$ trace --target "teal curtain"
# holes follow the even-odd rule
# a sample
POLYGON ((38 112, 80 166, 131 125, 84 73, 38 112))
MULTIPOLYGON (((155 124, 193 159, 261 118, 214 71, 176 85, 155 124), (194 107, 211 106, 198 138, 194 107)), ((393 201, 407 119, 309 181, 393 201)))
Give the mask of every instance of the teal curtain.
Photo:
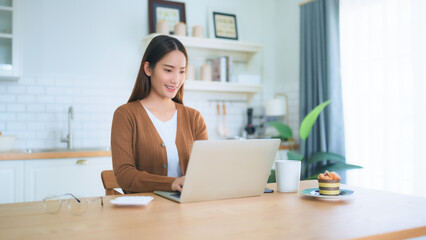
POLYGON ((344 128, 343 119, 342 96, 340 73, 339 23, 339 0, 317 0, 300 5, 300 38, 301 42, 300 51, 300 118, 302 119, 317 105, 331 98, 331 103, 320 116, 306 142, 304 155, 309 158, 312 154, 319 151, 336 153, 345 156, 344 128))

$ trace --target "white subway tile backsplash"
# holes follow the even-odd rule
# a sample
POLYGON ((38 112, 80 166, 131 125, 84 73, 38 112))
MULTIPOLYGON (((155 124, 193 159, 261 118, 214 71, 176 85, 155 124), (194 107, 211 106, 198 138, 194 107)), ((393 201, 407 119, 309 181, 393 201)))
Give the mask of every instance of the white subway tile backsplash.
POLYGON ((55 97, 53 96, 38 95, 37 97, 36 95, 36 102, 39 103, 55 103, 55 97))
POLYGON ((26 126, 27 122, 25 121, 21 121, 11 122, 9 121, 6 126, 7 130, 7 131, 11 131, 26 130, 26 126))
POLYGON ((14 144, 14 148, 17 149, 26 149, 27 141, 25 138, 21 138, 18 134, 14 144))
MULTIPOLYGON (((52 148, 56 146, 53 145, 48 143, 52 141, 47 140, 39 141, 30 141, 28 140, 23 148, 32 149, 33 149, 52 148)), ((21 143, 16 141, 15 146, 21 146, 21 143)))
POLYGON ((36 138, 39 139, 48 139, 53 140, 57 139, 59 142, 61 137, 59 131, 49 130, 47 131, 36 131, 36 138))
POLYGON ((17 120, 20 121, 34 121, 36 118, 36 114, 34 113, 17 113, 16 116, 17 116, 17 120))
POLYGON ((45 93, 45 87, 43 86, 28 86, 27 89, 27 93, 30 94, 34 94, 41 95, 45 93))
POLYGON ((1 112, 0 115, 0 122, 11 122, 16 120, 16 113, 10 112, 1 112))
POLYGON ((27 77, 21 77, 19 80, 19 84, 28 85, 34 85, 36 84, 36 80, 35 78, 27 77))
POLYGON ((53 86, 55 84, 55 80, 54 78, 46 77, 38 77, 36 80, 37 85, 42 86, 40 85, 49 86, 53 86))
POLYGON ((34 121, 31 121, 27 122, 27 130, 43 130, 47 129, 48 123, 46 122, 34 121))
POLYGON ((43 104, 27 104, 27 110, 25 111, 30 112, 45 112, 45 105, 43 104))
MULTIPOLYGON (((114 79, 96 79, 81 77, 52 76, 46 77, 25 78, 26 82, 21 82, 0 86, 0 126, 0 131, 11 131, 16 133, 20 139, 14 145, 18 148, 43 148, 66 147, 66 143, 61 143, 59 138, 66 136, 68 127, 68 107, 73 105, 74 115, 72 125, 75 147, 97 147, 110 145, 110 133, 113 115, 116 108, 127 102, 133 88, 134 78, 126 81, 114 79)), ((199 110, 206 122, 210 138, 215 139, 220 138, 217 132, 219 118, 216 109, 216 105, 225 103, 227 108, 227 116, 224 120, 230 128, 231 136, 240 136, 247 122, 247 106, 259 108, 263 107, 263 98, 261 94, 255 94, 247 105, 247 95, 241 94, 202 92, 185 92, 184 104, 199 110)), ((298 93, 294 91, 289 96, 290 106, 294 98, 298 99, 298 93)), ((290 113, 299 111, 290 107, 290 113)), ((291 123, 295 117, 291 116, 291 123)))
POLYGON ((36 120, 39 121, 54 121, 56 120, 55 113, 36 113, 36 120))
POLYGON ((74 117, 76 118, 73 118, 77 121, 84 122, 88 121, 92 121, 93 120, 93 116, 92 113, 86 113, 80 112, 82 113, 75 113, 74 117))
POLYGON ((6 111, 9 112, 25 112, 26 110, 26 106, 25 104, 17 103, 11 103, 6 105, 6 111))
POLYGON ((64 106, 66 105, 60 104, 52 103, 50 104, 46 104, 45 106, 46 112, 48 112, 59 113, 64 112, 64 117, 66 117, 65 111, 67 111, 68 107, 64 106))
POLYGON ((36 98, 35 97, 34 95, 19 95, 17 98, 17 102, 20 103, 34 103, 36 98))
POLYGON ((46 87, 46 94, 49 95, 62 96, 64 92, 64 89, 63 88, 54 86, 55 87, 48 86, 50 87, 46 87))
POLYGON ((55 97, 55 103, 63 104, 67 104, 72 105, 73 101, 73 97, 72 96, 68 96, 62 95, 61 94, 55 97))
POLYGON ((71 78, 62 78, 60 77, 55 79, 55 86, 64 87, 69 87, 73 86, 73 79, 71 78))
POLYGON ((8 94, 25 94, 26 88, 25 86, 7 86, 6 90, 8 94))
POLYGON ((1 94, 0 97, 0 102, 3 103, 12 103, 16 102, 16 96, 11 94, 1 94))
POLYGON ((73 84, 73 86, 84 88, 91 87, 95 88, 101 86, 102 84, 102 82, 97 81, 99 80, 88 78, 83 78, 82 77, 74 79, 73 84))
POLYGON ((15 131, 16 136, 17 134, 17 139, 15 140, 21 140, 25 141, 28 140, 32 140, 36 139, 36 133, 35 131, 31 131, 23 130, 25 131, 19 130, 21 131, 15 131))
POLYGON ((80 89, 78 88, 72 87, 68 87, 64 89, 64 94, 67 95, 77 96, 80 95, 80 89))
POLYGON ((0 132, 5 133, 6 129, 6 122, 2 121, 0 121, 0 132))
MULTIPOLYGON (((86 147, 94 147, 105 146, 105 143, 101 140, 97 138, 84 138, 82 141, 82 145, 86 147)), ((107 144, 108 147, 111 144, 107 144)))

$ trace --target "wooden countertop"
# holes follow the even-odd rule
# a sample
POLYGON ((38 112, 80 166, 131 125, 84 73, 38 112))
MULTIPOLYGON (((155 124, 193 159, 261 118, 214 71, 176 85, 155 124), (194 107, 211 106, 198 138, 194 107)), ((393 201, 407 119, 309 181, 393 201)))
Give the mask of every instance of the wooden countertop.
MULTIPOLYGON (((9 160, 17 160, 40 159, 46 159, 69 158, 92 157, 98 157, 111 156, 111 151, 106 148, 102 149, 102 148, 97 149, 78 149, 71 151, 67 150, 61 151, 60 150, 40 152, 41 151, 36 150, 30 153, 22 150, 15 150, 7 152, 0 152, 0 161, 9 160)), ((279 146, 279 150, 290 150, 290 146, 283 144, 279 146)), ((293 149, 299 149, 299 145, 295 144, 293 149)))
MULTIPOLYGON (((279 146, 279 150, 290 150, 290 145, 288 144, 282 144, 279 146)), ((299 148, 299 144, 294 144, 294 146, 293 146, 295 150, 298 150, 299 148)))
MULTIPOLYGON (((154 196, 154 200, 146 207, 115 207, 109 201, 117 196, 105 196, 103 208, 98 201, 92 202, 86 212, 80 216, 72 215, 69 209, 65 206, 56 214, 45 213, 42 202, 32 202, 8 204, 0 204, 0 239, 133 239, 137 238, 150 239, 304 239, 404 239, 426 235, 426 211, 425 204, 426 198, 342 185, 343 188, 355 190, 354 197, 346 201, 326 201, 296 193, 270 193, 255 197, 179 204, 150 193, 144 193, 139 195, 154 196)), ((318 187, 317 181, 301 181, 300 189, 318 187)), ((267 184, 271 188, 276 189, 276 184, 267 184)))
POLYGON ((105 148, 105 150, 99 149, 78 149, 71 151, 66 150, 62 151, 59 150, 46 152, 41 152, 35 151, 30 153, 20 150, 15 150, 7 152, 0 152, 0 160, 17 160, 40 159, 46 159, 69 158, 92 157, 100 157, 111 156, 111 151, 105 148))

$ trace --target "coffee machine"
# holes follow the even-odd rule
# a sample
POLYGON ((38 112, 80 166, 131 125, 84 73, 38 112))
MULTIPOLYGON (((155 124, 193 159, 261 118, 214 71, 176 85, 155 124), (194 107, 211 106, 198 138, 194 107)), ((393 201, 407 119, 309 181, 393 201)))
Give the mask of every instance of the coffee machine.
POLYGON ((247 124, 245 128, 245 130, 247 134, 247 138, 251 138, 254 137, 255 132, 255 128, 253 124, 253 108, 248 108, 247 111, 247 124))

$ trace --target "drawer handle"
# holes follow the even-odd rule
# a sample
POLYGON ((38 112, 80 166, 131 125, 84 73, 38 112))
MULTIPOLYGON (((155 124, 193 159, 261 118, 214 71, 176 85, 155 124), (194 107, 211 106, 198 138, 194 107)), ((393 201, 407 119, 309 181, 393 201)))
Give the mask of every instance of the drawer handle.
POLYGON ((88 164, 88 160, 82 159, 78 160, 77 160, 76 164, 79 165, 87 165, 88 164))

